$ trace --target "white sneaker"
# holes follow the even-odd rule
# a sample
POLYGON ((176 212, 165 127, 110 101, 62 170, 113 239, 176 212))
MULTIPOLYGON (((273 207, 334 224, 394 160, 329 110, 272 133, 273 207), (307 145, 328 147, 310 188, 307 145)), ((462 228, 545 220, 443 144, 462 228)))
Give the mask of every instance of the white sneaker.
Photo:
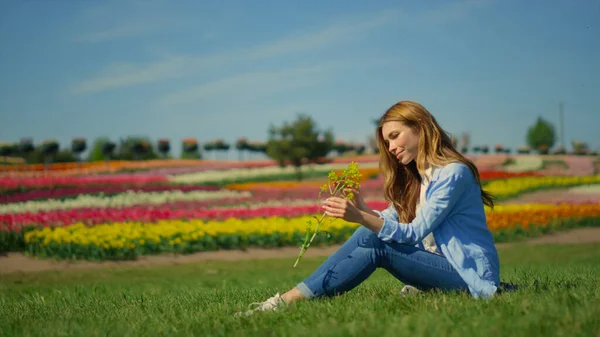
POLYGON ((412 296, 417 295, 417 294, 422 292, 422 291, 414 287, 409 285, 405 285, 401 290, 400 295, 403 297, 412 296))
POLYGON ((253 314, 258 311, 279 311, 285 307, 285 303, 283 299, 278 292, 276 295, 270 298, 263 302, 255 302, 250 304, 249 307, 250 309, 244 312, 238 312, 233 316, 240 317, 249 316, 253 314))

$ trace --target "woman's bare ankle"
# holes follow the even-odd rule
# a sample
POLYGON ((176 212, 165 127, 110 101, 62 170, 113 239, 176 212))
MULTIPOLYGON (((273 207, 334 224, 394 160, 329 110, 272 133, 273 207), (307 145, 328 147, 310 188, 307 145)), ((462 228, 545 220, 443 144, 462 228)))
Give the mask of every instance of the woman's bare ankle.
POLYGON ((290 304, 296 301, 306 299, 306 297, 296 288, 292 288, 292 289, 288 291, 282 295, 282 298, 286 304, 290 304))

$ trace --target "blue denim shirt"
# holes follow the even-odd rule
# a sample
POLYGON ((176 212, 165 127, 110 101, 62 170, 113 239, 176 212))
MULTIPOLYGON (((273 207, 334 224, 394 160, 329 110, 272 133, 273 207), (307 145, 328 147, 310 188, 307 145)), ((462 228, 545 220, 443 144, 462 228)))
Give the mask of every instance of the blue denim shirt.
POLYGON ((417 211, 415 219, 410 223, 400 223, 395 209, 392 205, 381 212, 377 212, 384 221, 378 237, 384 241, 392 241, 412 245, 419 245, 423 239, 432 231, 436 243, 444 255, 468 286, 471 294, 476 298, 489 298, 495 293, 500 283, 499 274, 499 259, 492 235, 487 227, 485 211, 481 197, 480 188, 468 166, 460 162, 446 165, 435 170, 430 183, 426 191, 426 202, 421 205, 417 211))

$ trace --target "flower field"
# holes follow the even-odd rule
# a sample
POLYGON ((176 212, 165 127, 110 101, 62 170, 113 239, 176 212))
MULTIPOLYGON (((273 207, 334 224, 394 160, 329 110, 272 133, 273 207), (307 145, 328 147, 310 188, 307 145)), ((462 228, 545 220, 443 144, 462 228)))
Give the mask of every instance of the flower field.
MULTIPOLYGON (((63 258, 122 259, 132 258, 138 255, 168 252, 186 253, 224 249, 242 249, 250 246, 275 247, 295 245, 302 239, 306 222, 312 218, 311 214, 296 216, 301 213, 310 213, 310 207, 291 210, 279 209, 279 216, 259 217, 255 215, 247 217, 242 213, 224 220, 160 220, 153 222, 134 221, 126 222, 117 222, 88 226, 82 223, 76 223, 69 226, 53 228, 48 227, 27 232, 24 237, 27 251, 33 255, 58 257, 63 258)), ((512 238, 524 231, 542 232, 562 227, 569 227, 600 220, 600 204, 586 205, 530 205, 507 207, 488 213, 488 225, 500 241, 512 238)), ((320 236, 316 243, 341 243, 349 237, 358 225, 354 223, 347 223, 339 219, 331 222, 325 229, 330 236, 320 236)))
MULTIPOLYGON (((64 259, 121 260, 133 259, 141 255, 165 253, 186 253, 255 247, 298 246, 305 234, 307 222, 320 212, 317 201, 319 190, 330 171, 342 171, 348 163, 338 159, 330 163, 303 167, 304 181, 296 181, 294 169, 269 165, 230 163, 214 163, 201 169, 188 162, 180 166, 159 162, 155 172, 135 172, 98 175, 26 176, 8 175, 0 176, 0 252, 21 251, 33 256, 64 259)), ((485 189, 504 202, 493 209, 486 209, 488 224, 498 242, 514 240, 564 228, 600 225, 600 201, 589 196, 586 203, 530 204, 510 204, 510 199, 526 192, 579 186, 580 190, 595 191, 600 184, 600 175, 547 176, 528 167, 526 171, 482 169, 481 178, 485 189)), ((372 160, 357 160, 362 177, 361 192, 370 207, 379 210, 386 208, 388 204, 382 197, 383 180, 378 174, 377 163, 372 160)), ((349 237, 358 225, 340 220, 327 219, 324 235, 316 236, 315 245, 339 244, 349 237)))

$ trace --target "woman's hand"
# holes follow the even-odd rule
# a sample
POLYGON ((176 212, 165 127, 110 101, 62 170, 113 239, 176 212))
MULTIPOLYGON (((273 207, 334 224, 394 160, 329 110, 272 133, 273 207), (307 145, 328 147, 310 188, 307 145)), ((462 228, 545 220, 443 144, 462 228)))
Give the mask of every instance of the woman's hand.
POLYGON ((346 195, 352 193, 354 197, 353 198, 352 200, 358 209, 362 211, 368 212, 371 210, 370 209, 366 204, 361 194, 360 195, 360 191, 354 188, 347 188, 343 190, 346 195))
POLYGON ((350 222, 359 223, 363 220, 363 216, 355 201, 353 200, 347 200, 342 198, 336 197, 331 197, 326 199, 323 203, 323 207, 325 210, 325 215, 337 218, 340 218, 350 222))

